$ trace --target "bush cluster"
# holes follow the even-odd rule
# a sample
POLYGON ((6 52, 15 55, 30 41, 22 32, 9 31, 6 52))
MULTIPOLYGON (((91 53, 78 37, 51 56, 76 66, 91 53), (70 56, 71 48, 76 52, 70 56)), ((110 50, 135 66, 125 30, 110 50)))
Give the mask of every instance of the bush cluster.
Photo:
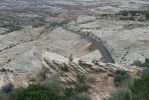
POLYGON ((145 59, 145 61, 146 62, 142 63, 138 60, 134 61, 133 64, 134 65, 142 67, 149 67, 149 59, 145 59))
POLYGON ((87 91, 90 87, 89 83, 88 85, 88 80, 86 76, 84 75, 78 74, 77 77, 76 89, 78 92, 82 92, 87 91))
POLYGON ((118 14, 123 16, 125 16, 120 18, 123 20, 135 20, 134 16, 137 16, 141 14, 145 16, 148 21, 149 17, 149 11, 135 11, 133 10, 125 11, 126 10, 122 11, 118 14), (129 13, 131 16, 128 17, 129 13))
POLYGON ((129 88, 121 89, 111 94, 111 96, 107 99, 110 100, 149 100, 149 73, 145 74, 141 77, 142 78, 136 79, 135 80, 131 86, 129 88))
POLYGON ((129 75, 126 71, 122 70, 117 70, 114 75, 114 82, 115 86, 122 86, 128 78, 129 76, 129 75))
POLYGON ((26 88, 20 88, 16 90, 14 90, 14 86, 13 88, 12 84, 8 84, 7 86, 3 87, 3 91, 1 92, 0 93, 0 100, 91 100, 90 97, 85 94, 88 88, 86 88, 87 80, 86 76, 82 75, 77 75, 77 81, 75 86, 73 87, 65 87, 63 83, 61 82, 60 78, 56 75, 55 75, 50 78, 50 79, 37 84, 32 84, 30 85, 26 88), (13 90, 14 91, 13 93, 15 94, 11 95, 10 94, 13 90))

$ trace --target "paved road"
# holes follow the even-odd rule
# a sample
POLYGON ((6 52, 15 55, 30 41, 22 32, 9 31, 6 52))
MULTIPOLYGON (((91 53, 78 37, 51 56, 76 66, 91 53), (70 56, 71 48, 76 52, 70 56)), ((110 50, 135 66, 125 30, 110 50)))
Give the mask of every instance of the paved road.
POLYGON ((84 38, 85 38, 91 42, 96 45, 96 46, 100 51, 106 63, 115 63, 115 62, 107 48, 105 47, 102 40, 93 34, 92 34, 85 32, 78 32, 74 30, 70 29, 66 26, 61 27, 65 30, 70 31, 72 32, 80 35, 84 38))

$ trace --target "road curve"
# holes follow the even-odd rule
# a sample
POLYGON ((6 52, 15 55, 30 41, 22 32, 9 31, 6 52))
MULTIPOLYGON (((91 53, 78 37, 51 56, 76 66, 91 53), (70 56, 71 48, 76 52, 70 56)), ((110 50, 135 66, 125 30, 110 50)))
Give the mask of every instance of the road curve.
POLYGON ((63 29, 69 31, 71 31, 72 32, 80 35, 84 38, 88 40, 94 44, 95 44, 97 48, 98 48, 102 55, 102 56, 104 59, 106 63, 115 63, 115 62, 107 48, 105 47, 102 40, 93 34, 91 34, 88 32, 79 32, 72 29, 69 29, 68 26, 62 26, 63 29))

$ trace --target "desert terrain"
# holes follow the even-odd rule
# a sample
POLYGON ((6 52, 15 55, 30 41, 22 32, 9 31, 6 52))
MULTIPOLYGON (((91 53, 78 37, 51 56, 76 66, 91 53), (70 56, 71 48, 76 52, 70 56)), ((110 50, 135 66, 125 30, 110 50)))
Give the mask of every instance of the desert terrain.
POLYGON ((147 58, 149 59, 149 0, 1 0, 0 3, 0 89, 10 83, 14 85, 15 88, 26 87, 34 82, 30 81, 34 79, 39 82, 38 76, 41 71, 47 76, 45 80, 53 75, 58 74, 63 82, 68 86, 73 86, 76 82, 76 78, 77 74, 84 74, 88 76, 92 76, 96 79, 94 83, 90 83, 91 87, 87 93, 94 100, 104 100, 109 96, 111 92, 119 89, 113 84, 114 72, 117 70, 123 70, 129 73, 134 77, 138 77, 138 73, 143 69, 133 64, 135 61, 139 61, 144 64, 147 58), (62 68, 68 67, 69 71, 65 72, 62 68))

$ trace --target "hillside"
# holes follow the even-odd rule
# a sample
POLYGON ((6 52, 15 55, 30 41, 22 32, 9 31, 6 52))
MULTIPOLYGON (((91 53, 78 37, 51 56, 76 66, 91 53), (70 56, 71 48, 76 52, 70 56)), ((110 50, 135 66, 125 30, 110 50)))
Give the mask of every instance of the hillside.
MULTIPOLYGON (((87 95, 93 100, 105 100, 111 96, 111 92, 119 90, 119 88, 128 88, 131 82, 132 81, 141 77, 144 73, 148 73, 149 45, 149 0, 1 0, 0 3, 0 88, 3 94, 5 88, 10 93, 5 93, 9 96, 12 92, 14 98, 16 91, 22 87, 27 89, 32 84, 45 84, 55 75, 59 76, 59 81, 64 84, 64 89, 77 88, 78 83, 77 76, 84 77, 87 86, 85 91, 79 93, 87 95), (117 81, 121 85, 117 87, 117 81)), ((76 89, 74 94, 79 94, 76 89)))

